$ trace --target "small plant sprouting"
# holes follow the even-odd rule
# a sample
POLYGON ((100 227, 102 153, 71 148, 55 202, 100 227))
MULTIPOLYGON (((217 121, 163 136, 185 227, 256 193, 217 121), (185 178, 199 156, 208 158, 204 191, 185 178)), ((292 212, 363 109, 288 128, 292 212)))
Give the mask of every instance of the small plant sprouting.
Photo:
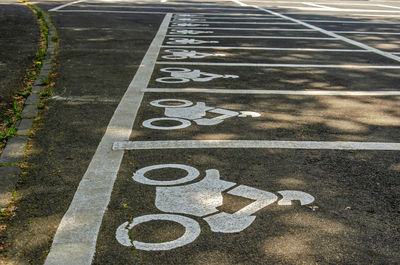
POLYGON ((52 38, 51 36, 51 41, 53 42, 57 42, 58 41, 58 37, 57 36, 53 36, 52 38))

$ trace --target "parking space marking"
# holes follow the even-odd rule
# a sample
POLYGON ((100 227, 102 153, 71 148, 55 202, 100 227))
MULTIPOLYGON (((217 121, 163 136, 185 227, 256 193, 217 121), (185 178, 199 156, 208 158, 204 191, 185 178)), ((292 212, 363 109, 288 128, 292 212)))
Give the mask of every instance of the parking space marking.
POLYGON ((331 91, 327 90, 323 91, 319 90, 306 91, 298 90, 266 90, 244 89, 220 89, 198 88, 143 88, 142 90, 143 92, 168 93, 196 93, 227 94, 260 94, 283 95, 321 95, 344 96, 400 96, 400 91, 331 91))
POLYGON ((330 64, 332 65, 326 64, 274 64, 252 63, 225 63, 203 62, 175 62, 157 61, 156 65, 157 64, 164 65, 189 65, 200 66, 198 65, 205 66, 228 66, 251 67, 268 67, 291 68, 328 68, 349 69, 400 69, 400 65, 366 65, 336 64, 330 64))
POLYGON ((349 49, 331 49, 325 48, 327 49, 321 48, 291 48, 269 47, 241 47, 219 46, 181 46, 165 45, 160 46, 163 48, 199 48, 208 49, 227 50, 231 49, 246 50, 267 50, 288 51, 305 51, 326 52, 356 52, 365 53, 369 53, 372 52, 367 50, 349 49))
POLYGON ((400 22, 383 22, 365 21, 360 21, 342 20, 313 20, 307 19, 303 20, 303 19, 300 21, 306 22, 325 23, 336 23, 343 24, 341 23, 350 24, 365 24, 384 25, 399 25, 400 23, 400 22))
MULTIPOLYGON (((175 7, 166 5, 162 6, 149 6, 129 5, 130 6, 122 5, 117 6, 113 5, 77 5, 75 6, 90 7, 111 8, 121 8, 142 9, 173 9, 177 7, 175 7)), ((215 10, 242 11, 253 11, 253 10, 249 8, 235 7, 230 8, 228 7, 188 7, 189 9, 198 10, 215 10)))
POLYGON ((59 6, 49 10, 50 11, 57 11, 63 8, 79 3, 86 1, 87 0, 80 0, 72 2, 59 6))
MULTIPOLYGON (((293 25, 297 23, 287 22, 230 22, 212 21, 193 21, 194 23, 199 24, 237 24, 242 25, 240 24, 247 25, 245 24, 254 25, 293 25)), ((173 23, 181 23, 184 21, 174 20, 173 23)))
POLYGON ((335 12, 333 13, 339 12, 337 13, 344 12, 342 13, 351 12, 370 13, 400 13, 400 11, 388 10, 383 10, 363 9, 355 9, 347 8, 349 9, 333 8, 318 8, 304 7, 286 6, 285 8, 291 9, 295 9, 303 11, 308 11, 327 12, 335 12))
POLYGON ((112 151, 110 148, 115 141, 121 141, 129 139, 136 115, 143 97, 143 93, 140 88, 146 87, 150 79, 160 48, 168 29, 168 25, 172 17, 172 13, 168 13, 165 17, 157 33, 143 59, 133 79, 121 100, 108 125, 105 133, 80 183, 72 201, 58 228, 52 244, 50 252, 47 257, 44 265, 76 264, 83 265, 90 265, 95 252, 96 242, 102 219, 110 199, 114 183, 118 173, 123 156, 123 151, 112 151))
POLYGON ((339 150, 375 150, 396 151, 400 151, 400 143, 374 142, 357 142, 335 141, 281 141, 259 140, 171 140, 167 141, 119 141, 114 143, 112 149, 115 150, 135 150, 158 149, 183 149, 192 148, 196 149, 203 148, 254 148, 258 149, 262 148, 275 149, 298 149, 339 150))
POLYGON ((400 9, 400 7, 393 6, 380 4, 378 4, 375 6, 389 8, 396 9, 400 9))
POLYGON ((370 32, 354 31, 331 31, 335 33, 346 34, 358 34, 375 35, 400 35, 400 33, 396 32, 370 32))
MULTIPOLYGON (((223 38, 236 39, 240 38, 249 39, 247 38, 254 39, 287 39, 306 40, 336 40, 335 38, 319 37, 301 37, 281 36, 249 36, 243 35, 245 36, 236 35, 238 36, 233 35, 229 36, 219 36, 215 35, 213 36, 207 35, 203 35, 201 36, 191 36, 191 38, 223 38)), ((184 38, 188 36, 186 35, 167 35, 167 37, 182 37, 184 38)))
POLYGON ((310 29, 298 29, 274 28, 225 28, 209 27, 205 27, 179 26, 171 26, 168 28, 173 29, 185 29, 204 30, 231 30, 238 31, 236 30, 253 31, 291 31, 308 32, 312 32, 316 30, 310 29))
POLYGON ((391 53, 380 50, 359 42, 350 39, 332 32, 310 24, 297 19, 292 18, 287 16, 267 9, 260 7, 254 5, 253 7, 259 10, 264 11, 272 15, 276 15, 277 16, 294 22, 304 26, 308 28, 314 29, 320 32, 332 37, 337 38, 345 42, 353 45, 363 49, 369 50, 375 53, 394 60, 398 62, 400 62, 400 57, 392 54, 391 53))

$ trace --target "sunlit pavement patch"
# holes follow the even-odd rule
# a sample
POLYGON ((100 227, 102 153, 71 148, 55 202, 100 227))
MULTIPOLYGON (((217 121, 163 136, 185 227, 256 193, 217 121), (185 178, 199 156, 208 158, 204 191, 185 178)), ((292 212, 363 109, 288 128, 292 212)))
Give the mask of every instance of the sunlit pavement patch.
MULTIPOLYGON (((246 259, 246 263, 283 262, 293 262, 298 259, 309 262, 314 262, 324 255, 324 261, 344 263, 351 263, 363 257, 370 262, 374 257, 362 254, 373 248, 381 254, 386 245, 395 243, 396 211, 395 187, 398 180, 398 152, 293 150, 221 150, 187 150, 183 151, 165 150, 128 151, 125 155, 108 210, 104 218, 97 245, 98 250, 93 264, 110 263, 117 255, 120 263, 138 263, 165 264, 177 262, 194 265, 193 260, 201 264, 207 264, 211 261, 220 258, 234 264, 246 259), (154 185, 168 181, 172 183, 188 174, 186 168, 196 168, 193 180, 175 187, 185 188, 189 184, 193 185, 204 179, 207 170, 217 170, 221 181, 225 183, 238 183, 229 190, 223 192, 222 206, 217 207, 218 212, 234 213, 255 202, 235 194, 234 189, 243 185, 274 194, 277 200, 254 213, 254 220, 247 228, 235 233, 213 232, 208 222, 192 214, 178 214, 175 210, 156 205, 160 190, 145 183, 155 179, 154 185), (196 232, 197 237, 190 243, 169 250, 141 249, 140 244, 135 251, 117 241, 116 232, 121 225, 132 220, 138 220, 137 224, 131 227, 128 239, 156 245, 181 238, 186 230, 179 224, 169 215, 179 215, 197 222, 201 231, 196 232), (312 195, 316 200, 306 205, 301 205, 301 201, 288 206, 278 204, 283 195, 277 192, 284 190, 298 190, 312 195), (163 168, 161 164, 180 164, 186 167, 163 168), (143 183, 136 182, 142 173, 146 173, 143 183), (358 242, 358 252, 353 251, 354 242, 358 242), (157 219, 151 215, 160 216, 160 221, 149 221, 157 219), (389 231, 384 236, 378 231, 389 231), (147 219, 135 219, 147 215, 147 219)), ((205 196, 201 201, 205 208, 209 204, 220 204, 207 194, 197 196, 205 196)), ((388 261, 398 259, 398 254, 392 248, 384 259, 388 261)), ((182 206, 192 199, 181 197, 182 206)), ((169 204, 165 199, 158 202, 169 204)))

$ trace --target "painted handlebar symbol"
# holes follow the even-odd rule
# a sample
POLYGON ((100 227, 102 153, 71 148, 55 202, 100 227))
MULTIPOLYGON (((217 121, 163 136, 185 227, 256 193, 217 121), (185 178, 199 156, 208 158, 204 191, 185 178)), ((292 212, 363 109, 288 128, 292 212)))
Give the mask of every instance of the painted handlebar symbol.
POLYGON ((307 193, 301 191, 289 190, 278 191, 277 193, 283 198, 279 200, 276 194, 251 187, 220 179, 219 171, 215 169, 206 170, 206 174, 204 178, 194 183, 190 183, 200 176, 200 171, 191 166, 180 164, 161 164, 145 167, 140 169, 133 174, 133 180, 142 184, 156 186, 156 193, 155 204, 156 208, 163 212, 162 214, 150 214, 134 218, 129 222, 125 222, 117 228, 116 234, 116 238, 119 243, 125 246, 133 246, 138 249, 149 251, 164 251, 184 246, 194 241, 201 233, 199 222, 194 219, 181 215, 182 214, 189 215, 202 218, 210 227, 212 232, 229 233, 234 233, 241 232, 252 224, 256 218, 255 213, 273 203, 278 201, 278 205, 291 205, 293 200, 300 201, 301 205, 311 204, 314 201, 314 197, 307 193), (185 230, 184 234, 180 237, 172 241, 157 243, 149 243, 131 240, 129 233, 134 227, 143 223, 158 220, 175 222, 183 226, 185 230), (253 202, 232 214, 219 211, 218 207, 222 206, 223 202, 222 192, 252 200, 253 202), (147 172, 156 170, 167 169, 172 168, 185 171, 187 174, 174 180, 153 180, 146 177, 147 172))

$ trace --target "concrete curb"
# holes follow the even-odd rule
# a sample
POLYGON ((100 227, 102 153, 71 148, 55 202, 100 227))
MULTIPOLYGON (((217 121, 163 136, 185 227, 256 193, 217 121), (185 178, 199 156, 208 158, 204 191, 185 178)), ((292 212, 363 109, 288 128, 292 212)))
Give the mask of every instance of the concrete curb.
POLYGON ((0 167, 0 208, 6 207, 12 197, 12 192, 15 188, 18 179, 20 175, 20 171, 19 167, 11 164, 17 164, 23 162, 24 154, 28 140, 28 136, 32 127, 34 120, 38 115, 38 109, 37 105, 40 100, 40 94, 46 86, 46 82, 49 78, 52 66, 52 62, 55 58, 56 44, 52 41, 53 37, 56 37, 56 30, 49 18, 47 13, 37 6, 31 5, 31 7, 37 11, 42 13, 48 28, 49 32, 47 39, 46 55, 44 60, 42 62, 41 70, 32 87, 30 96, 26 100, 21 116, 22 120, 18 123, 16 135, 10 138, 7 142, 0 157, 0 164, 7 164, 7 165, 0 167))

